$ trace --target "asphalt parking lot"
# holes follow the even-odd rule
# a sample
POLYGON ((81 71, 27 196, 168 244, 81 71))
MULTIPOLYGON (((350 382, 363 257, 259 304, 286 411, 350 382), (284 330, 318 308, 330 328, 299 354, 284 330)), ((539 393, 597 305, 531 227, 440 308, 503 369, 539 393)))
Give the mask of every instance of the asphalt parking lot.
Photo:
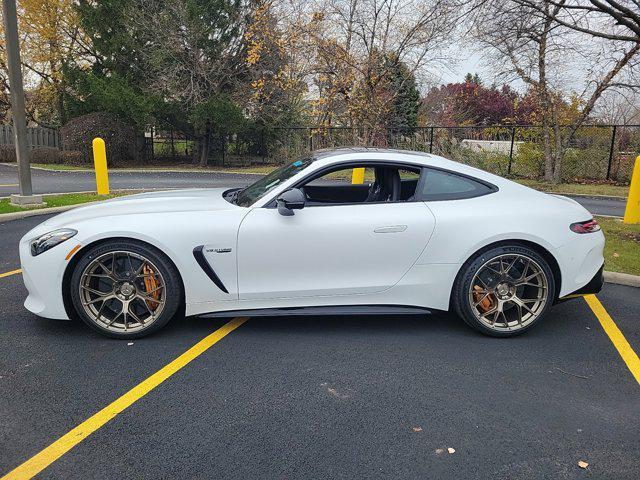
MULTIPOLYGON (((453 316, 251 318, 61 456, 48 452, 50 463, 37 478, 375 478, 404 479, 472 478, 513 479, 553 478, 640 479, 640 384, 583 298, 556 305, 546 321, 528 334, 512 339, 493 339, 476 334, 453 316), (586 469, 578 467, 579 460, 590 464, 586 469)), ((39 319, 21 307, 26 293, 19 274, 1 275, 19 268, 17 241, 28 229, 47 218, 42 216, 0 224, 0 456, 0 476, 7 474, 175 359, 229 320, 185 319, 172 324, 154 336, 132 342, 106 339, 80 324, 39 319)), ((640 352, 640 295, 637 289, 607 284, 598 297, 634 352, 640 352)))

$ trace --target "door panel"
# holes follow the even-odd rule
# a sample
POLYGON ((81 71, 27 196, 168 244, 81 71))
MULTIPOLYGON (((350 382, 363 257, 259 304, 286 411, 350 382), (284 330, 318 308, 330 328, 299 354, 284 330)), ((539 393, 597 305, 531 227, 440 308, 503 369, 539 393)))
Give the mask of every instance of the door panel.
POLYGON ((273 208, 255 208, 244 219, 240 227, 238 241, 238 278, 240 299, 299 297, 325 295, 344 295, 380 292, 393 286, 415 262, 427 244, 434 227, 434 217, 424 203, 420 202, 394 203, 306 207, 291 216, 282 216, 273 208))

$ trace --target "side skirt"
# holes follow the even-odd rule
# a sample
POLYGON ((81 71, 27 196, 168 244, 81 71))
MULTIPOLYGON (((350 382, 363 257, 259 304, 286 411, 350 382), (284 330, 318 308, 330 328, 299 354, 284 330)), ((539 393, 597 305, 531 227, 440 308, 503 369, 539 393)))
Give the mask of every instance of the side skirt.
POLYGON ((345 306, 322 306, 300 307, 274 308, 254 309, 234 310, 209 313, 198 315, 198 317, 209 318, 214 318, 242 316, 256 317, 273 316, 332 316, 355 315, 419 315, 432 314, 431 310, 422 307, 390 305, 347 305, 345 306))

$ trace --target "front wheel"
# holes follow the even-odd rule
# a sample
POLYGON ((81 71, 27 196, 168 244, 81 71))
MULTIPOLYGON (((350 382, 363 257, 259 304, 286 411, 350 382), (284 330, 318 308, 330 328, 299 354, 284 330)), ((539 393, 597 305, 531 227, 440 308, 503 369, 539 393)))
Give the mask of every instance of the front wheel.
POLYGON ((177 269, 164 254, 142 243, 128 240, 115 240, 100 244, 86 251, 75 266, 70 283, 72 304, 79 317, 91 328, 107 336, 125 339, 140 338, 158 330, 174 317, 182 301, 181 286, 177 269))
POLYGON ((460 317, 469 325, 479 331, 491 336, 502 337, 513 336, 527 331, 541 320, 553 303, 555 291, 555 283, 552 271, 546 260, 535 251, 527 247, 515 244, 497 247, 474 256, 465 263, 455 283, 452 300, 453 306, 460 317))

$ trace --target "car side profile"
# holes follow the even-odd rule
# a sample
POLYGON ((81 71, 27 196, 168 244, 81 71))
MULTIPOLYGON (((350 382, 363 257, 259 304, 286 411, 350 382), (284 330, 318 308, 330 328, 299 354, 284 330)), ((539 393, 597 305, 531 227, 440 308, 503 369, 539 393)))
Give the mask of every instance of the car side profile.
POLYGON ((244 189, 193 189, 137 194, 75 209, 49 219, 26 234, 20 242, 20 256, 27 293, 26 308, 39 316, 55 319, 79 318, 96 331, 116 338, 136 338, 155 332, 177 315, 236 316, 375 313, 392 314, 451 310, 479 332, 495 336, 510 336, 527 331, 539 322, 557 301, 600 290, 602 283, 604 237, 592 215, 572 199, 540 192, 484 171, 426 153, 395 150, 349 148, 317 152, 275 170, 244 189))

